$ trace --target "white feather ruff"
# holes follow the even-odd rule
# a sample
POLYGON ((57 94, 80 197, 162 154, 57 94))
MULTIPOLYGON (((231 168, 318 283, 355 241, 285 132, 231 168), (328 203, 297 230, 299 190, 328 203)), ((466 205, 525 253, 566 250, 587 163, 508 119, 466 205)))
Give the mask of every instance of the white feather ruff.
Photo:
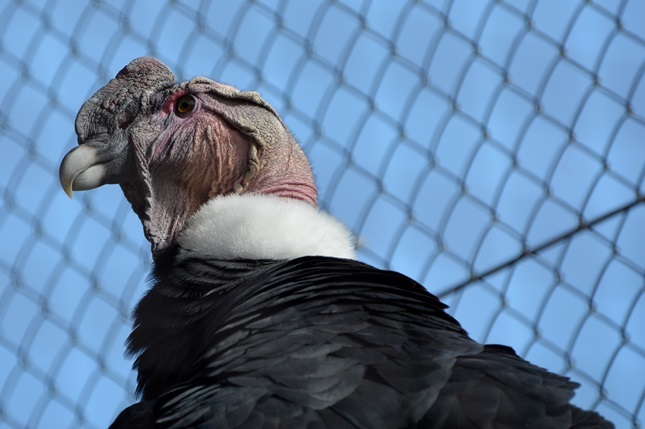
POLYGON ((303 256, 315 255, 354 259, 355 255, 354 241, 351 233, 344 225, 330 215, 304 201, 261 194, 245 194, 220 196, 209 201, 192 216, 177 240, 182 250, 180 256, 190 253, 191 255, 226 260, 242 258, 247 259, 271 259, 275 260, 292 259, 303 256))

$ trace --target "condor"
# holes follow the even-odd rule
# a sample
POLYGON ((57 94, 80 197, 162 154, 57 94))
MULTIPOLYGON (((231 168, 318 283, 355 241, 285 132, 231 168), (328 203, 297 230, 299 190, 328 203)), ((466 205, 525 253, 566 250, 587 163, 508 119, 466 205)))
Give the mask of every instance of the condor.
POLYGON ((137 58, 83 105, 75 122, 79 145, 65 156, 59 171, 64 191, 86 190, 112 183, 119 184, 141 221, 154 258, 153 285, 134 311, 134 328, 128 342, 128 353, 135 357, 140 401, 122 412, 111 428, 560 428, 613 428, 600 415, 569 404, 578 384, 526 362, 506 346, 477 344, 445 310, 446 306, 415 281, 401 274, 381 270, 356 261, 351 233, 340 223, 317 207, 317 192, 308 160, 275 111, 255 92, 246 92, 200 77, 178 84, 169 68, 153 58, 137 58))

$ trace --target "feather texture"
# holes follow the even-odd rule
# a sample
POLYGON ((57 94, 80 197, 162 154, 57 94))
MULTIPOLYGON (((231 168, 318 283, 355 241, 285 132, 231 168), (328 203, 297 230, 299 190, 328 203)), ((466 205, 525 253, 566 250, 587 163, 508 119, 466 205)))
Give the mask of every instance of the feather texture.
POLYGON ((137 356, 136 365, 144 401, 156 400, 152 414, 158 428, 283 428, 298 427, 347 428, 446 427, 509 427, 570 428, 573 410, 568 403, 576 384, 523 361, 509 347, 483 346, 471 340, 457 322, 444 311, 445 306, 419 284, 401 274, 382 270, 351 260, 314 256, 284 261, 223 261, 168 256, 168 260, 154 269, 156 284, 136 308, 136 327, 130 338, 130 351, 137 356))
POLYGON ((340 222, 311 204, 304 201, 263 194, 230 194, 212 199, 194 214, 178 238, 179 245, 183 250, 182 254, 225 260, 240 259, 291 259, 302 256, 317 255, 353 259, 355 254, 352 236, 348 229, 340 222))

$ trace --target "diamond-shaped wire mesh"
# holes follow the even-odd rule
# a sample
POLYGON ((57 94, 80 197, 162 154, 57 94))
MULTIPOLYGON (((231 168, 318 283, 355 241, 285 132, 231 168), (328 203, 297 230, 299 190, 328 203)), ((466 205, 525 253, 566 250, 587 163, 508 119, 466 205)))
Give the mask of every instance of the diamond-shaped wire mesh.
POLYGON ((75 145, 73 119, 82 102, 136 56, 152 55, 168 63, 182 80, 200 74, 248 90, 256 90, 277 109, 310 156, 317 177, 322 205, 349 225, 359 238, 361 260, 409 274, 442 298, 476 340, 510 345, 531 361, 582 382, 574 403, 600 411, 620 428, 639 427, 645 420, 645 3, 639 0, 395 1, 377 0, 135 1, 6 0, 0 8, 0 428, 106 428, 118 411, 133 401, 134 383, 129 361, 122 356, 130 325, 130 312, 145 289, 150 256, 138 222, 116 186, 78 194, 71 203, 59 188, 56 171, 63 154, 75 145))

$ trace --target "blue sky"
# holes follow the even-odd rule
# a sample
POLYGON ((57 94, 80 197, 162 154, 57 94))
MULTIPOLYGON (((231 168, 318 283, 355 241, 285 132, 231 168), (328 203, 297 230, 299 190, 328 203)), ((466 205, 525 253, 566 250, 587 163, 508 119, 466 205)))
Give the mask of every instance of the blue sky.
POLYGON ((76 144, 72 121, 83 102, 133 58, 149 54, 166 62, 180 79, 203 75, 260 94, 276 108, 310 157, 319 187, 322 206, 346 222, 359 238, 361 260, 409 274, 441 297, 475 339, 510 345, 533 362, 582 382, 575 401, 583 407, 595 407, 622 427, 630 427, 631 416, 644 421, 645 351, 645 206, 642 202, 645 185, 645 56, 644 3, 638 1, 608 2, 515 1, 511 2, 346 0, 340 1, 99 1, 95 2, 15 0, 0 5, 0 194, 0 427, 106 427, 118 411, 132 401, 133 377, 122 347, 130 328, 129 313, 144 291, 151 257, 137 220, 116 186, 76 194, 70 202, 58 186, 57 171, 62 156, 76 144), (580 225, 592 222, 594 227, 576 232, 580 225), (609 214, 640 200, 630 210, 609 214), (524 252, 529 256, 507 266, 524 252))

